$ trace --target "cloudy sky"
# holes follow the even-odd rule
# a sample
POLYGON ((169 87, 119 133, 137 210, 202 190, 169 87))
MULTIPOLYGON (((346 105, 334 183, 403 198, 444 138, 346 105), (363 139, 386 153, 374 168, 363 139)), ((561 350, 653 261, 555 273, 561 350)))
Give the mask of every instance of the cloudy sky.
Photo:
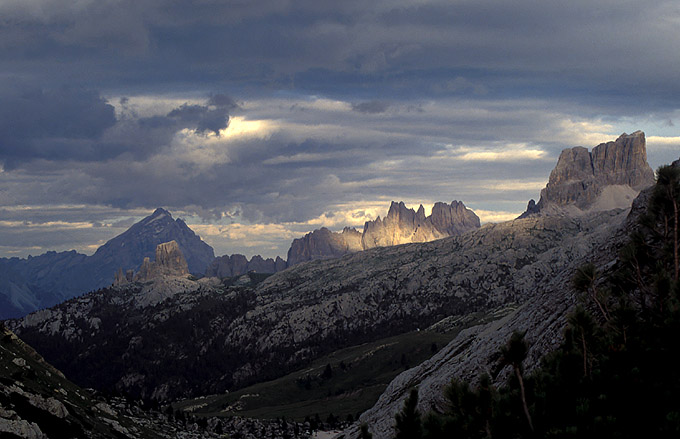
POLYGON ((71 248, 88 254, 160 205, 183 219, 220 254, 284 256, 292 239, 323 225, 335 230, 384 215, 392 199, 428 208, 436 201, 462 200, 486 222, 509 219, 523 211, 529 198, 537 198, 562 148, 579 145, 590 147, 640 129, 647 134, 648 157, 653 169, 680 156, 680 3, 674 1, 576 0, 572 1, 404 0, 343 1, 311 0, 0 0, 0 256, 21 256, 71 248))

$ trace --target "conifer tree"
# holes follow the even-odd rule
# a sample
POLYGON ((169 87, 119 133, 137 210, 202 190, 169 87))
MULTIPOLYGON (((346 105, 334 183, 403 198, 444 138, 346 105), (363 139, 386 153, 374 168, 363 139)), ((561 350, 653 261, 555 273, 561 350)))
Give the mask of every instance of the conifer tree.
POLYGON ((652 197, 651 210, 662 218, 668 235, 672 235, 672 241, 671 245, 673 257, 673 277, 676 282, 679 280, 680 272, 679 247, 679 224, 680 172, 680 168, 668 165, 660 167, 657 171, 657 183, 652 197))
POLYGON ((610 317, 606 302, 606 298, 601 297, 601 294, 596 285, 599 273, 594 264, 588 263, 578 268, 572 280, 573 286, 579 291, 586 293, 592 299, 599 309, 605 321, 609 321, 610 317))
POLYGON ((372 433, 368 430, 368 425, 366 424, 361 424, 360 429, 360 435, 359 439, 372 439, 373 437, 372 433))
POLYGON ((519 383, 520 389, 520 395, 523 408, 530 429, 533 433, 534 428, 531 416, 529 410, 526 397, 524 381, 522 371, 522 364, 528 353, 528 347, 524 339, 525 333, 521 332, 515 331, 506 345, 501 348, 501 358, 503 363, 512 366, 519 383))
POLYGON ((579 305, 575 309, 569 316, 568 321, 576 336, 575 338, 579 343, 583 359, 583 377, 589 376, 588 365, 589 351, 588 346, 595 330, 595 323, 591 315, 583 307, 579 305))
POLYGON ((418 398, 418 390, 414 387, 410 392, 409 396, 405 401, 402 411, 395 415, 397 432, 396 439, 420 439, 422 436, 421 416, 417 408, 418 398))

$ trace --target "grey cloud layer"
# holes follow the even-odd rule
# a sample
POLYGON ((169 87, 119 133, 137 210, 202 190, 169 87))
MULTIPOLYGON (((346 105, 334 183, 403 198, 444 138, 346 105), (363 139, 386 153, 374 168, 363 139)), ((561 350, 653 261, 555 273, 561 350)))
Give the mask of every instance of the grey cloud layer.
POLYGON ((10 90, 2 94, 0 102, 0 158, 9 169, 18 161, 43 158, 52 160, 85 159, 99 158, 107 155, 107 151, 95 152, 93 142, 101 136, 106 129, 112 127, 116 122, 114 107, 110 105, 96 93, 74 89, 61 88, 54 90, 31 89, 19 91, 10 90))
POLYGON ((0 15, 6 17, 0 30, 0 55, 8 66, 7 73, 34 73, 38 66, 55 66, 51 82, 75 78, 88 83, 95 80, 102 86, 125 86, 170 87, 178 83, 214 82, 249 83, 327 92, 342 86, 360 92, 367 87, 417 95, 466 92, 505 93, 530 93, 543 96, 579 92, 584 95, 619 96, 643 88, 645 93, 637 98, 639 106, 647 100, 669 104, 680 92, 674 73, 680 70, 678 20, 680 9, 674 1, 647 1, 644 6, 632 1, 583 1, 565 2, 439 1, 414 4, 410 1, 342 2, 329 1, 181 2, 157 0, 94 2, 30 0, 9 2, 0 7, 0 15), (456 84, 450 81, 458 76, 464 79, 456 84), (475 84, 463 87, 465 80, 475 84))
MULTIPOLYGON (((590 146, 624 132, 642 128, 649 135, 677 136, 680 58, 680 5, 671 1, 576 0, 571 2, 501 1, 374 1, 286 0, 180 2, 169 0, 4 0, 0 8, 0 206, 79 205, 78 214, 49 210, 39 221, 65 216, 99 222, 102 215, 88 213, 90 205, 103 206, 121 214, 131 208, 139 212, 158 206, 195 213, 213 222, 229 210, 236 220, 256 222, 307 221, 325 213, 333 215, 333 205, 379 199, 460 199, 479 208, 518 211, 528 198, 538 196, 536 189, 488 190, 509 179, 545 180, 563 146, 590 146), (232 124, 265 121, 261 135, 221 135, 232 124), (136 105, 143 97, 152 103, 143 112, 136 105)), ((670 147, 661 152, 649 151, 655 167, 678 153, 670 147)), ((14 232, 1 229, 0 240, 14 232)), ((34 227, 30 233, 37 237, 43 230, 34 227)))
POLYGON ((338 203, 386 197, 396 199, 429 196, 437 199, 494 200, 475 187, 477 181, 490 174, 500 178, 516 175, 538 178, 545 176, 561 147, 574 143, 559 125, 570 115, 544 112, 541 102, 478 103, 471 101, 421 104, 415 112, 411 102, 393 103, 376 111, 356 112, 356 105, 331 100, 272 99, 252 103, 240 110, 227 96, 217 95, 200 104, 183 104, 167 113, 142 117, 124 116, 93 141, 95 149, 108 150, 115 144, 119 155, 102 154, 98 160, 76 156, 58 160, 39 159, 22 163, 21 169, 1 174, 0 202, 20 204, 50 203, 54 199, 73 204, 101 204, 123 208, 163 206, 182 209, 190 205, 205 216, 238 206, 242 217, 251 221, 305 221, 325 213, 329 202, 338 203), (513 142, 525 142, 523 147, 546 150, 545 160, 511 160, 469 162, 460 160, 462 146, 478 151, 493 151, 513 142), (265 137, 224 138, 216 135, 229 119, 228 111, 236 112, 241 118, 276 122, 276 127, 265 137), (215 126, 206 128, 214 113, 219 115, 215 126), (188 141, 180 135, 186 127, 190 130, 188 141), (489 125, 498 131, 490 134, 489 125))

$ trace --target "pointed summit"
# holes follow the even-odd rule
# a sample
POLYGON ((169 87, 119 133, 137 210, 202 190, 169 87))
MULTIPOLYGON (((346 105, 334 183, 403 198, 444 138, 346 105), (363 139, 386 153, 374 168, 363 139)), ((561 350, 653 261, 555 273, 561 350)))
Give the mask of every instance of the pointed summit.
POLYGON ((19 316, 40 308, 48 307, 67 299, 101 288, 109 286, 113 283, 122 284, 131 281, 133 276, 132 270, 137 270, 145 258, 154 259, 157 245, 175 240, 178 248, 185 257, 189 272, 202 275, 214 258, 214 250, 197 235, 180 219, 174 220, 170 212, 162 208, 157 208, 153 213, 135 224, 123 233, 113 238, 99 248, 91 257, 73 252, 50 253, 24 260, 17 259, 14 270, 8 274, 0 273, 0 318, 19 316), (5 299, 3 291, 17 291, 22 299, 13 303, 5 299))
POLYGON ((163 215, 171 216, 170 212, 160 207, 158 207, 152 214, 150 217, 150 218, 154 218, 163 215))
POLYGON ((88 262, 92 268, 92 273, 96 281, 93 289, 111 284, 111 273, 115 273, 118 268, 122 268, 123 272, 132 269, 137 269, 145 258, 154 259, 157 245, 175 240, 188 265, 189 272, 202 275, 214 258, 214 251, 180 219, 175 220, 170 212, 162 208, 157 208, 152 214, 131 226, 128 230, 112 239, 102 246, 89 258, 88 262))

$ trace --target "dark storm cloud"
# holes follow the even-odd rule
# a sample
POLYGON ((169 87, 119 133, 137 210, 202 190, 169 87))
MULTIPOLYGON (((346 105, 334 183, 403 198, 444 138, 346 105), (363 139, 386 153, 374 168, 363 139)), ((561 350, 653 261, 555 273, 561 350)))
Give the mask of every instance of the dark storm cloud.
POLYGON ((208 100, 207 105, 212 106, 229 111, 232 110, 238 109, 239 107, 238 103, 232 98, 230 96, 223 94, 212 94, 208 100))
MULTIPOLYGON (((658 129, 658 135, 677 136, 680 58, 679 5, 670 1, 588 0, 574 2, 406 0, 199 1, 149 0, 84 1, 58 0, 9 0, 0 4, 0 206, 63 204, 84 206, 64 215, 103 224, 105 214, 89 215, 92 204, 117 212, 161 206, 195 212, 204 218, 219 218, 226 209, 252 221, 307 221, 329 211, 329 205, 379 197, 474 201, 523 208, 528 198, 538 196, 537 190, 499 194, 482 188, 485 178, 545 180, 562 147, 581 145, 589 147, 626 131, 658 129), (544 152, 538 158, 521 155, 525 151, 544 152)), ((28 215, 18 210, 11 214, 17 220, 28 215)), ((61 216, 56 210, 40 221, 61 216)))
POLYGON ((31 89, 20 91, 6 90, 0 94, 0 159, 9 169, 18 162, 41 158, 55 160, 80 159, 88 160, 109 155, 106 150, 98 151, 95 143, 105 131, 116 123, 114 107, 108 104, 97 92, 67 88, 61 88, 54 90, 31 89))
POLYGON ((632 96, 639 105, 673 105, 680 95, 675 75, 679 68, 677 21, 680 12, 673 2, 652 0, 642 8, 634 1, 502 2, 487 0, 472 2, 431 1, 422 3, 385 1, 366 2, 296 1, 223 2, 219 1, 185 2, 154 0, 111 2, 80 2, 28 0, 0 7, 0 15, 7 17, 0 31, 0 52, 9 72, 29 76, 48 66, 56 66, 50 80, 63 81, 69 78, 114 86, 168 87, 212 83, 253 84, 329 93, 364 93, 368 88, 422 97, 469 92, 503 96, 575 96, 584 101, 596 95, 605 100, 632 96))
POLYGON ((228 117, 223 110, 219 109, 212 110, 205 106, 185 104, 167 114, 167 118, 174 119, 178 121, 182 124, 192 125, 196 127, 196 131, 202 133, 212 130, 215 134, 219 134, 219 130, 227 127, 228 123, 228 117))
MULTIPOLYGON (((226 128, 229 122, 229 111, 239 108, 236 102, 226 94, 213 94, 206 101, 205 105, 185 103, 166 114, 139 118, 134 114, 125 114, 120 119, 116 118, 114 107, 96 91, 67 87, 48 89, 25 87, 5 87, 0 89, 0 165, 9 170, 33 160, 47 160, 59 162, 82 162, 107 161, 125 154, 127 160, 143 160, 169 145, 176 133, 186 127, 202 134, 213 132, 218 135, 220 130, 226 128)), ((123 97, 119 100, 122 107, 126 108, 130 98, 123 97)))
POLYGON ((139 126, 145 128, 166 130, 168 134, 172 134, 182 128, 192 128, 198 133, 205 133, 210 131, 219 136, 219 131, 227 127, 229 122, 229 111, 239 108, 238 104, 229 96, 222 94, 216 94, 209 97, 206 105, 192 104, 185 103, 178 107, 172 110, 165 116, 154 116, 138 119, 139 126))

